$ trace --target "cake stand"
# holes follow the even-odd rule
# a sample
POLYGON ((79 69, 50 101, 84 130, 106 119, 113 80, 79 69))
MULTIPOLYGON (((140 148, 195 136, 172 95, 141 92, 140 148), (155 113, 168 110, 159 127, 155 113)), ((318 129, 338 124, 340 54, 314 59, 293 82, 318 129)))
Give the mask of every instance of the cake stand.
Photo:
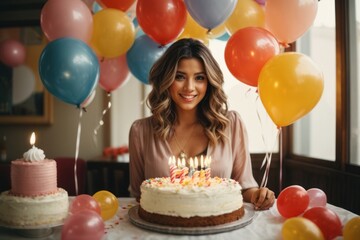
POLYGON ((148 222, 140 218, 138 214, 139 204, 129 209, 128 215, 131 223, 141 228, 153 231, 164 233, 182 235, 201 235, 218 233, 230 231, 240 228, 244 227, 252 222, 255 215, 255 212, 253 208, 252 204, 244 203, 244 208, 245 212, 243 217, 241 219, 228 223, 215 226, 203 227, 175 227, 162 225, 148 222))
POLYGON ((3 227, 8 229, 13 230, 19 235, 30 238, 41 238, 49 236, 54 233, 54 228, 59 227, 63 225, 63 221, 59 222, 53 223, 52 224, 48 224, 33 226, 14 226, 6 224, 2 222, 0 222, 0 227, 3 227))

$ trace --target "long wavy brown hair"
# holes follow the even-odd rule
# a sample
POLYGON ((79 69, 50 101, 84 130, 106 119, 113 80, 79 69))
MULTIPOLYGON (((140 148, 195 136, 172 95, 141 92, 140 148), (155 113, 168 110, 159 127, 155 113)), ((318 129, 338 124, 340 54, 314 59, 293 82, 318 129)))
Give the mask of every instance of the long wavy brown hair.
POLYGON ((174 81, 179 61, 184 58, 194 58, 198 59, 203 63, 208 80, 208 85, 206 94, 204 98, 199 104, 197 111, 198 119, 200 123, 204 128, 210 144, 214 145, 218 142, 224 143, 225 137, 224 131, 229 123, 227 116, 228 109, 227 97, 222 88, 224 81, 222 72, 217 62, 212 55, 210 51, 204 44, 197 40, 193 39, 181 39, 172 44, 153 66, 150 71, 149 77, 149 81, 152 86, 152 89, 147 98, 147 104, 153 115, 153 123, 156 134, 164 140, 168 138, 172 130, 172 127, 177 118, 177 114, 175 110, 175 103, 173 102, 169 92, 169 88, 174 81))

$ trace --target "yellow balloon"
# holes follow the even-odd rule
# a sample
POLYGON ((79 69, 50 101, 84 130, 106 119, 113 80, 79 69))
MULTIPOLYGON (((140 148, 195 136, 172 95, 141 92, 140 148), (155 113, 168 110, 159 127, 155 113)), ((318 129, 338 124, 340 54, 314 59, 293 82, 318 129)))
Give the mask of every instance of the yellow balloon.
POLYGON ((282 227, 282 232, 281 230, 282 238, 284 240, 324 240, 324 237, 321 231, 317 225, 310 220, 302 217, 292 217, 294 218, 287 219, 284 223, 282 227))
POLYGON ((179 35, 178 39, 187 38, 192 38, 197 39, 201 41, 206 45, 208 45, 209 41, 208 36, 208 30, 199 25, 191 16, 188 12, 187 17, 187 19, 183 32, 179 35))
POLYGON ((260 98, 269 116, 278 127, 288 126, 311 111, 319 101, 323 92, 324 85, 323 74, 311 59, 307 56, 303 54, 295 52, 286 52, 273 57, 264 65, 259 74, 258 91, 260 98))
POLYGON ((213 39, 217 38, 221 36, 226 33, 226 27, 224 22, 223 24, 222 24, 218 26, 213 29, 211 29, 207 36, 209 37, 207 38, 213 39))
POLYGON ((230 34, 234 34, 238 30, 242 28, 249 27, 265 27, 265 14, 264 10, 258 3, 253 0, 242 0, 238 1, 233 12, 230 16, 225 22, 225 25, 230 34))
POLYGON ((133 44, 135 40, 135 29, 133 24, 129 17, 123 12, 119 10, 110 8, 106 8, 98 12, 97 11, 93 17, 93 33, 91 41, 91 45, 97 55, 108 58, 112 58, 117 57, 126 53, 130 48, 133 44))
POLYGON ((118 209, 119 205, 118 200, 115 195, 114 196, 111 192, 104 190, 103 190, 96 192, 93 196, 93 198, 99 203, 101 211, 101 216, 103 219, 105 221, 112 218, 116 213, 118 209))
POLYGON ((346 240, 356 240, 360 238, 360 216, 356 216, 358 217, 354 217, 345 223, 345 225, 343 229, 343 239, 346 240))

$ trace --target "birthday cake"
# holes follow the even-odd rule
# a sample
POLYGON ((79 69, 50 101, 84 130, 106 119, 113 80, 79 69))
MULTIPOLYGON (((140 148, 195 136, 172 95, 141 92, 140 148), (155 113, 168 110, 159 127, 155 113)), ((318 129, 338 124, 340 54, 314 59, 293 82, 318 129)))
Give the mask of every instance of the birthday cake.
POLYGON ((178 174, 171 174, 171 177, 155 178, 145 180, 141 186, 141 192, 139 212, 139 216, 146 221, 158 224, 180 227, 198 227, 218 225, 238 220, 244 215, 243 199, 240 184, 235 180, 216 177, 212 178, 207 174, 205 170, 196 171, 190 175, 183 175, 184 171, 180 170, 178 174))
POLYGON ((11 189, 0 194, 0 222, 14 226, 27 226, 48 225, 60 223, 67 217, 69 204, 68 197, 68 193, 63 189, 57 187, 57 170, 55 160, 50 159, 46 159, 43 150, 33 147, 25 153, 23 158, 15 160, 11 162, 11 189))

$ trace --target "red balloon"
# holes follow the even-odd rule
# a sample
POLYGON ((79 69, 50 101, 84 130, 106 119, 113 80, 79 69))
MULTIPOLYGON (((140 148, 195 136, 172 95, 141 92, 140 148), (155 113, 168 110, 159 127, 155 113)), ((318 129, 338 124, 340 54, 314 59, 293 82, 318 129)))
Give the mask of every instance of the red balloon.
POLYGON ((70 206, 69 211, 70 213, 75 214, 78 212, 85 210, 91 210, 101 215, 101 209, 99 203, 91 196, 86 194, 82 194, 75 197, 70 206))
POLYGON ((315 223, 319 228, 322 232, 326 240, 330 240, 342 235, 342 224, 337 214, 331 210, 325 207, 315 207, 308 209, 303 215, 303 217, 308 219, 315 223))
POLYGON ((186 21, 187 17, 187 13, 185 3, 181 0, 138 0, 136 8, 136 14, 138 22, 143 31, 151 38, 156 42, 163 46, 175 40, 180 34, 184 28, 186 21))
POLYGON ((281 191, 277 199, 277 207, 279 212, 283 217, 287 218, 299 216, 301 214, 306 210, 309 204, 309 197, 307 191, 302 187, 297 185, 293 185, 288 187, 281 191))
POLYGON ((280 53, 280 47, 275 37, 268 31, 262 28, 256 27, 247 27, 238 30, 230 37, 226 45, 225 52, 225 61, 229 70, 236 79, 250 86, 257 87, 259 75, 261 70, 267 61, 274 56, 280 53))
POLYGON ((120 10, 124 12, 128 10, 132 5, 135 1, 136 0, 101 0, 101 1, 99 0, 100 5, 105 6, 107 8, 112 8, 120 10))
POLYGON ((116 58, 102 59, 99 60, 100 66, 100 75, 99 84, 101 88, 102 88, 109 93, 121 86, 125 81, 129 79, 130 74, 126 58, 126 54, 116 58))
POLYGON ((0 61, 4 63, 6 65, 10 67, 16 67, 24 63, 25 62, 26 54, 26 50, 24 46, 21 42, 11 39, 7 39, 9 40, 5 40, 0 43, 0 61))
POLYGON ((91 210, 84 210, 70 216, 66 219, 62 228, 61 235, 61 240, 98 240, 103 238, 105 234, 105 225, 103 220, 100 215, 95 212, 91 210))

